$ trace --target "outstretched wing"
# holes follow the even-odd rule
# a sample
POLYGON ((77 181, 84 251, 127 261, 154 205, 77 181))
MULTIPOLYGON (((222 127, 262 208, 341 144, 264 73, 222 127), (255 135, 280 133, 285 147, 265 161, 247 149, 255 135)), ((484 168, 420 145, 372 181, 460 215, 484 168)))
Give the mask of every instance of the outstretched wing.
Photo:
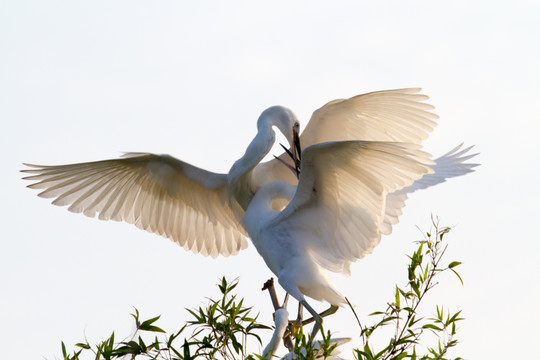
MULTIPOLYGON (((332 101, 315 111, 300 137, 302 149, 321 142, 353 140, 402 142, 420 144, 425 140, 437 124, 438 116, 430 111, 435 107, 424 102, 430 97, 417 93, 422 89, 416 88, 401 89, 378 91, 355 96, 348 99, 341 99, 332 101)), ((253 172, 255 180, 261 182, 260 186, 275 180, 283 180, 296 185, 297 180, 293 173, 277 160, 273 159, 258 165, 253 172)), ((292 163, 288 155, 284 153, 279 156, 282 161, 292 163)))
POLYGON ((341 99, 332 101, 315 111, 300 137, 302 148, 313 144, 330 141, 357 140, 403 142, 415 144, 421 144, 437 124, 438 116, 430 111, 435 107, 424 102, 430 97, 417 93, 422 89, 416 88, 401 89, 378 91, 355 96, 348 99, 341 99))
POLYGON ((445 182, 449 178, 461 176, 474 171, 473 168, 480 164, 464 162, 479 154, 468 154, 472 146, 462 149, 463 143, 452 149, 452 150, 436 159, 432 168, 435 172, 425 175, 417 180, 411 185, 399 190, 389 193, 386 198, 386 204, 385 217, 381 229, 382 234, 387 235, 391 233, 393 225, 397 224, 402 213, 402 209, 405 205, 409 193, 445 182))
POLYGON ((128 153, 125 158, 111 160, 56 166, 45 166, 24 164, 32 168, 21 171, 31 175, 24 178, 35 182, 27 187, 44 190, 38 196, 46 198, 54 198, 53 204, 61 206, 69 205, 70 211, 93 217, 98 214, 99 219, 106 220, 126 221, 140 228, 172 239, 187 250, 215 257, 219 254, 226 256, 236 253, 247 246, 245 231, 237 219, 243 212, 236 203, 230 202, 227 193, 227 184, 226 175, 208 172, 167 155, 158 155, 142 153, 128 153))
POLYGON ((350 263, 370 252, 378 244, 380 237, 380 226, 384 219, 386 199, 387 194, 410 185, 425 174, 432 172, 429 154, 419 150, 420 146, 415 144, 365 141, 347 141, 343 142, 331 142, 313 145, 305 149, 302 155, 302 171, 295 197, 277 218, 276 223, 285 222, 293 230, 298 226, 298 233, 305 234, 299 240, 318 263, 328 270, 347 273, 350 263))

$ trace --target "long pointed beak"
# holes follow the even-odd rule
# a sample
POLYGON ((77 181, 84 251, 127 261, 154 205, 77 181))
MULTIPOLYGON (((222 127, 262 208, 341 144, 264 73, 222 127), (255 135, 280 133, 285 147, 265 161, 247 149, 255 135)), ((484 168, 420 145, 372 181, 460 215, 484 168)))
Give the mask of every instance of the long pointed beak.
POLYGON ((293 155, 293 159, 295 166, 297 174, 298 178, 300 173, 301 159, 301 147, 299 135, 297 131, 293 131, 294 144, 293 155))
POLYGON ((297 132, 293 130, 293 143, 290 150, 282 144, 280 142, 280 145, 293 161, 294 166, 289 165, 289 164, 280 158, 275 156, 274 155, 275 159, 279 161, 292 171, 296 176, 299 180, 300 175, 301 159, 301 149, 300 140, 299 136, 297 132))
MULTIPOLYGON (((296 168, 290 165, 279 157, 278 157, 274 155, 274 158, 280 162, 293 172, 297 177, 298 179, 299 175, 296 168)), ((292 158, 292 153, 281 144, 280 144, 286 151, 292 158)))
POLYGON ((296 135, 294 143, 291 150, 287 149, 284 145, 280 143, 280 145, 282 148, 289 156, 293 161, 294 166, 289 165, 289 164, 280 158, 275 156, 273 157, 282 163, 294 173, 299 180, 300 173, 300 167, 301 163, 300 158, 300 153, 299 151, 300 147, 299 143, 299 139, 296 135))

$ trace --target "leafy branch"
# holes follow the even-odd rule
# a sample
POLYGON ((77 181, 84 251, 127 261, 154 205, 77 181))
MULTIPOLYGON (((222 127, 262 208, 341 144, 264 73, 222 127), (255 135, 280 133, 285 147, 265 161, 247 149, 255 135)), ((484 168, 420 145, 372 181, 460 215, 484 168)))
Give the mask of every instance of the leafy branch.
MULTIPOLYGON (((132 314, 136 327, 135 333, 127 339, 117 342, 114 331, 105 341, 92 345, 86 340, 75 345, 76 349, 70 354, 62 341, 63 360, 82 360, 82 355, 95 360, 138 359, 169 360, 216 359, 232 360, 237 359, 262 360, 262 355, 248 353, 248 340, 253 339, 262 344, 260 332, 272 328, 257 322, 257 316, 251 315, 252 308, 244 306, 244 300, 232 293, 238 284, 238 279, 230 282, 223 277, 218 285, 222 297, 217 300, 209 299, 208 304, 194 309, 186 309, 192 317, 179 330, 169 335, 156 325, 159 315, 142 321, 138 309, 132 314)), ((352 351, 356 360, 448 360, 448 351, 459 343, 456 338, 457 324, 462 320, 461 311, 452 313, 437 305, 433 317, 426 317, 420 314, 421 304, 437 283, 441 273, 452 272, 464 283, 456 269, 462 262, 453 261, 444 266, 442 260, 448 246, 445 242, 445 236, 451 229, 447 227, 440 227, 438 222, 432 218, 433 227, 418 244, 418 248, 409 257, 406 286, 400 287, 396 286, 392 300, 383 311, 376 311, 369 315, 377 319, 373 325, 361 326, 360 347, 352 351), (373 339, 386 333, 381 329, 390 327, 392 334, 381 349, 376 349, 373 339), (423 336, 426 332, 434 334, 437 341, 435 345, 427 346, 423 336), (421 349, 426 354, 420 355, 421 349)), ((312 342, 300 329, 295 335, 292 351, 284 358, 306 360, 331 358, 339 339, 331 339, 331 332, 321 331, 322 340, 312 342)), ((452 360, 462 359, 457 357, 452 360)))
POLYGON ((154 324, 161 316, 154 317, 146 320, 141 320, 139 312, 136 308, 133 316, 137 330, 130 340, 116 342, 114 331, 108 339, 93 346, 87 341, 74 345, 78 348, 69 355, 62 341, 62 353, 64 360, 80 360, 82 351, 86 353, 91 352, 94 360, 110 360, 123 358, 138 359, 182 360, 203 359, 221 359, 254 358, 245 354, 248 338, 254 338, 261 344, 261 339, 257 331, 271 328, 257 322, 257 316, 250 316, 251 307, 244 307, 244 299, 238 299, 236 295, 231 295, 231 291, 238 285, 237 279, 230 284, 224 277, 218 285, 222 296, 220 300, 211 300, 207 306, 196 309, 187 309, 194 319, 185 324, 177 331, 166 337, 164 330, 154 324), (194 328, 192 334, 183 338, 183 342, 179 344, 179 337, 188 328, 194 328), (153 335, 152 340, 145 340, 145 335, 153 335), (162 334, 162 340, 158 338, 157 334, 162 334))
MULTIPOLYGON (((393 301, 389 303, 385 310, 372 313, 371 316, 378 316, 381 320, 368 327, 362 327, 361 334, 363 348, 355 350, 355 357, 359 360, 416 359, 427 360, 435 359, 440 360, 446 360, 445 356, 449 349, 457 345, 458 341, 454 339, 456 332, 456 323, 464 319, 460 317, 461 311, 445 314, 444 310, 437 305, 436 310, 437 315, 433 318, 423 318, 418 312, 420 304, 430 290, 438 284, 435 280, 442 272, 452 271, 463 285, 463 280, 455 268, 462 263, 458 261, 452 261, 446 266, 440 266, 448 245, 444 243, 444 237, 451 229, 447 227, 440 227, 438 221, 432 217, 433 231, 427 232, 423 240, 419 241, 417 250, 409 257, 410 263, 407 270, 408 282, 403 288, 396 286, 393 301), (375 331, 389 325, 394 325, 394 334, 390 339, 385 347, 380 350, 375 351, 370 341, 375 331), (417 347, 425 330, 432 332, 438 339, 437 346, 427 348, 428 353, 421 356, 417 355, 417 347)), ((454 360, 462 359, 458 357, 454 360)))

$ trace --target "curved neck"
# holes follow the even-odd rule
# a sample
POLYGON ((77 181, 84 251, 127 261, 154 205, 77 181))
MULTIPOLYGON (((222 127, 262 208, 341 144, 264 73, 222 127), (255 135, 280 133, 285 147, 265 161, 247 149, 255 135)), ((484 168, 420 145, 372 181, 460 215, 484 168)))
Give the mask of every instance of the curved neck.
POLYGON ((275 313, 275 328, 274 332, 270 341, 263 351, 263 357, 269 360, 274 356, 278 348, 287 328, 288 324, 288 317, 289 315, 286 309, 282 308, 278 308, 275 313))
POLYGON ((253 196, 258 189, 253 189, 252 186, 251 176, 253 168, 264 158, 271 149, 275 141, 275 134, 271 127, 271 124, 267 121, 258 121, 258 133, 248 146, 244 155, 234 163, 230 170, 228 175, 229 187, 229 195, 235 198, 244 210, 246 210, 253 196))

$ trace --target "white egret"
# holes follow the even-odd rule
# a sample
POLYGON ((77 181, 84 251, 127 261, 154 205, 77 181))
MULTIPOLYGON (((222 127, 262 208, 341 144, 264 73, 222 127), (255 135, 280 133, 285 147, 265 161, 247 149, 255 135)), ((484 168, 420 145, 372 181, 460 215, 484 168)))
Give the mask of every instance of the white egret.
POLYGON ((421 142, 425 140, 436 124, 432 106, 424 103, 428 96, 417 94, 420 89, 399 89, 364 94, 345 100, 333 100, 315 112, 300 137, 303 147, 302 172, 299 183, 291 169, 297 170, 299 153, 298 120, 289 109, 279 106, 271 107, 262 113, 257 122, 258 132, 247 148, 244 156, 234 163, 227 175, 204 170, 167 155, 131 153, 120 159, 56 166, 27 165, 32 168, 21 171, 31 174, 24 179, 35 181, 29 188, 45 189, 38 196, 54 199, 54 205, 69 205, 69 210, 105 220, 127 221, 141 228, 170 238, 188 250, 210 256, 235 254, 247 245, 246 237, 248 233, 265 262, 278 277, 280 284, 305 306, 320 323, 318 316, 305 300, 304 295, 317 299, 323 299, 334 305, 343 303, 344 298, 329 282, 323 270, 345 273, 349 272, 349 264, 369 252, 397 221, 408 192, 468 172, 473 165, 462 164, 466 150, 443 157, 443 161, 432 166, 427 154, 419 150, 421 142), (282 163, 290 160, 286 153, 271 161, 260 163, 275 141, 274 125, 282 132, 289 143, 293 164, 286 167, 282 163))
MULTIPOLYGON (((270 150, 275 139, 272 127, 276 126, 285 136, 295 157, 295 138, 298 131, 298 121, 291 110, 276 105, 264 111, 257 121, 258 133, 247 148, 243 157, 234 163, 227 175, 207 171, 169 156, 140 153, 129 153, 120 159, 56 166, 27 165, 33 169, 22 170, 31 175, 24 178, 35 182, 28 187, 43 190, 38 196, 55 199, 52 204, 64 206, 69 205, 69 210, 104 220, 126 221, 148 231, 170 238, 187 250, 215 257, 219 254, 226 256, 234 254, 247 246, 246 233, 240 222, 252 196, 261 187, 272 180, 284 180, 295 185, 298 179, 278 159, 258 164, 270 150)), ((430 112, 433 107, 424 103, 428 96, 416 94, 420 89, 401 89, 375 92, 357 96, 347 100, 334 100, 316 111, 300 138, 305 147, 323 141, 357 139, 387 141, 399 141, 417 143, 425 139, 435 125, 436 115, 430 112)), ((284 161, 290 160, 285 153, 278 157, 284 161)))

